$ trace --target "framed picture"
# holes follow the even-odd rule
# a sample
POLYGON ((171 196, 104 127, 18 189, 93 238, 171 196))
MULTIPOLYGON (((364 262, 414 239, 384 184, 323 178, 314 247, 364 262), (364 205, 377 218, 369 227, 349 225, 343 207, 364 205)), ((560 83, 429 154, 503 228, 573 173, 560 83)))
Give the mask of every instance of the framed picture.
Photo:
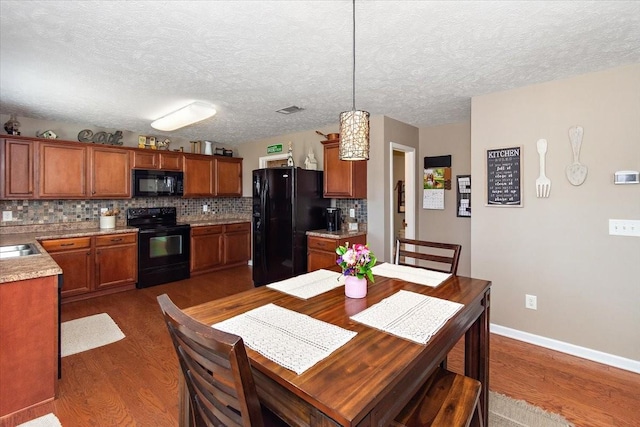
POLYGON ((522 192, 522 146, 504 148, 490 149, 486 151, 486 206, 517 207, 523 207, 522 192))

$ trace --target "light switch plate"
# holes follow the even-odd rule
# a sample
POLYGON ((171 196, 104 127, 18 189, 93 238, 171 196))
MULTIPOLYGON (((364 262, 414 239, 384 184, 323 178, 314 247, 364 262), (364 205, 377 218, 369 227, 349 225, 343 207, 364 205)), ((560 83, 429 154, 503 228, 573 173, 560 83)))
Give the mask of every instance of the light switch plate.
POLYGON ((349 231, 358 231, 358 223, 349 223, 349 231))
POLYGON ((12 211, 3 211, 2 214, 2 220, 5 221, 12 221, 13 219, 12 215, 12 211))
POLYGON ((612 235, 629 236, 640 237, 640 220, 632 220, 610 219, 609 222, 609 234, 612 235))
POLYGON ((352 207, 349 211, 349 215, 351 218, 355 218, 355 209, 353 208, 352 207))

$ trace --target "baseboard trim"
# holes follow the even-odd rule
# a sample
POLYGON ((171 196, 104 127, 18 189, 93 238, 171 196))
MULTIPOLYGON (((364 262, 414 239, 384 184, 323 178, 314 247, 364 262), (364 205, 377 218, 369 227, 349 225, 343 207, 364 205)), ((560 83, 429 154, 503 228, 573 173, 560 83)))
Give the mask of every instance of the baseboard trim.
POLYGON ((491 323, 490 328, 491 333, 493 333, 557 351, 625 370, 640 374, 640 361, 629 359, 595 350, 548 338, 491 323))

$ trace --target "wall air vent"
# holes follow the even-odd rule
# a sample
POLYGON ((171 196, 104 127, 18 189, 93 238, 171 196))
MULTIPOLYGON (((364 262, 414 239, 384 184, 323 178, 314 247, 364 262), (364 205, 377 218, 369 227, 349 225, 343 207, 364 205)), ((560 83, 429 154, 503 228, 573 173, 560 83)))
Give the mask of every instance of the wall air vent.
POLYGON ((290 114, 296 113, 304 110, 304 108, 301 108, 297 106, 291 106, 286 108, 285 108, 275 111, 278 113, 287 115, 290 114))

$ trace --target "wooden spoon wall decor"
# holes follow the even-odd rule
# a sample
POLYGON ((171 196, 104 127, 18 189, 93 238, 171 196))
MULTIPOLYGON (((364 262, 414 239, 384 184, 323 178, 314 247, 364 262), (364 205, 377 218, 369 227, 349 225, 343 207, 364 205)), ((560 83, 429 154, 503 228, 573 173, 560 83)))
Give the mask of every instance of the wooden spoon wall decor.
POLYGON ((583 130, 582 126, 574 126, 569 129, 569 136, 573 154, 573 163, 566 168, 566 172, 567 178, 572 185, 577 186, 583 184, 586 179, 588 168, 579 162, 579 156, 582 142, 583 130))

